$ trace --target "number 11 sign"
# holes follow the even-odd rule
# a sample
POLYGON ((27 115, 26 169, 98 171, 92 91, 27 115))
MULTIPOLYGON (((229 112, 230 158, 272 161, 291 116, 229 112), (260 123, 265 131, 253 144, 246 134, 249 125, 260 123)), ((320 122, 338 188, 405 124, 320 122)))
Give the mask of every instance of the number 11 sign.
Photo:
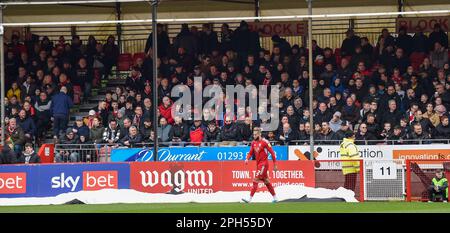
POLYGON ((373 168, 373 179, 397 179, 397 173, 396 164, 392 162, 386 162, 380 163, 375 162, 373 165, 372 170, 373 168))

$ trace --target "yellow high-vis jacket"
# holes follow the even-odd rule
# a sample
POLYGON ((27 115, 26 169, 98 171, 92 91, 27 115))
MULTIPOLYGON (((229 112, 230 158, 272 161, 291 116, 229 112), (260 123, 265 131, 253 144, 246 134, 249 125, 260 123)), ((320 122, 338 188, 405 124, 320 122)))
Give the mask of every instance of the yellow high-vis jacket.
MULTIPOLYGON (((344 138, 342 143, 340 145, 340 155, 342 160, 358 160, 360 159, 359 154, 359 152, 355 144, 353 139, 344 138)), ((360 170, 360 162, 358 161, 343 161, 342 164, 342 170, 344 175, 354 173, 358 173, 360 170)))

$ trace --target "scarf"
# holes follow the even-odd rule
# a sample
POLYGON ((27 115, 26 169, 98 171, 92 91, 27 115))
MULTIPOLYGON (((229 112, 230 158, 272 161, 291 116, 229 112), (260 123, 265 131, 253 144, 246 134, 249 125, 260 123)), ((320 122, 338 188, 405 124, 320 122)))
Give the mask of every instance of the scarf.
POLYGON ((11 128, 9 125, 7 129, 10 135, 12 135, 15 130, 15 129, 16 128, 12 129, 11 128))

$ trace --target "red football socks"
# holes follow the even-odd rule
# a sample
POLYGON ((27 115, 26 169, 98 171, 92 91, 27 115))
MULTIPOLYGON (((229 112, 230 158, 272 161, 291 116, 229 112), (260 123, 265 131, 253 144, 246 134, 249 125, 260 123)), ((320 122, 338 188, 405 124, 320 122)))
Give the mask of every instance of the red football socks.
POLYGON ((258 187, 258 183, 257 182, 253 182, 253 186, 251 190, 250 197, 253 197, 255 193, 256 192, 258 187))
POLYGON ((273 187, 271 183, 267 183, 265 184, 268 190, 271 194, 273 196, 275 196, 275 192, 273 187))

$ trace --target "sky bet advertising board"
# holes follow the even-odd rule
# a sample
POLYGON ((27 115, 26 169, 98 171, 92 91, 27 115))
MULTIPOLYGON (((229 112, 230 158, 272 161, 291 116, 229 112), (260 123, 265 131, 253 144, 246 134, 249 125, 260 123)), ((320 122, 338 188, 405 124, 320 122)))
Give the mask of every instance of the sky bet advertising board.
MULTIPOLYGON (((158 153, 158 161, 164 162, 183 161, 226 161, 245 160, 245 158, 250 149, 250 146, 220 147, 199 147, 195 146, 189 147, 160 147, 158 153)), ((147 162, 154 161, 153 150, 152 148, 118 148, 111 151, 111 161, 116 162, 147 162)), ((288 151, 287 146, 272 146, 275 152, 278 160, 288 160, 288 151)), ((271 160, 271 155, 269 155, 269 159, 271 160)))
POLYGON ((129 165, 125 163, 116 163, 112 164, 66 164, 44 165, 22 165, 0 166, 0 197, 44 197, 56 196, 62 193, 82 191, 90 191, 102 189, 118 189, 129 188, 129 176, 130 172, 129 165))

